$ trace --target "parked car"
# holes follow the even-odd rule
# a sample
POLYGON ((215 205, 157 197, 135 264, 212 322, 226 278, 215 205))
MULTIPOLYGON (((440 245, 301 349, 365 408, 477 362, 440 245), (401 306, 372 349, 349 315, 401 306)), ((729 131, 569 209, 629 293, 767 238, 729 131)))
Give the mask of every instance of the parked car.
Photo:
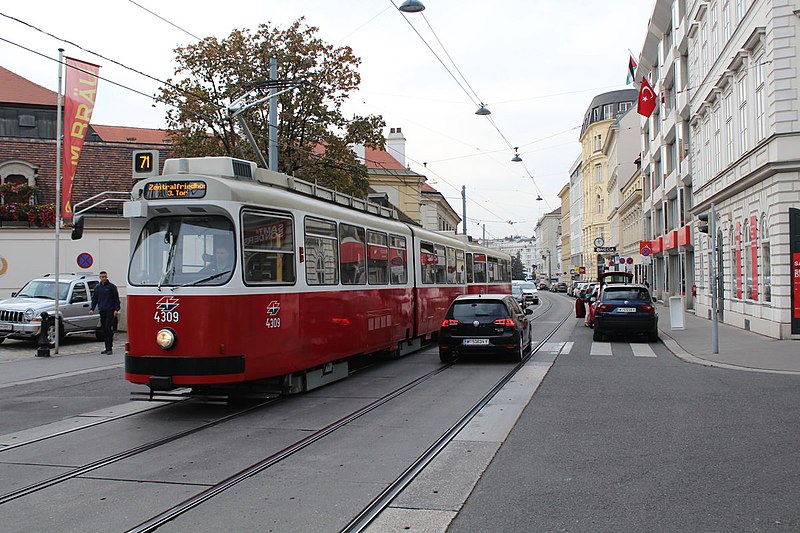
MULTIPOLYGON (((0 301, 0 344, 7 338, 37 341, 41 327, 41 312, 47 312, 50 317, 55 316, 55 277, 48 274, 43 277, 31 280, 10 298, 0 301)), ((93 289, 99 282, 99 276, 91 274, 60 274, 58 286, 59 310, 59 328, 60 340, 69 335, 84 333, 94 333, 97 340, 102 340, 99 313, 89 314, 93 289)), ((51 320, 48 328, 47 337, 51 346, 55 346, 55 322, 51 320)))
POLYGON ((477 354, 488 353, 504 355, 516 362, 521 361, 525 352, 531 349, 531 326, 529 316, 534 312, 530 309, 523 309, 510 294, 459 295, 451 304, 441 325, 438 338, 440 361, 448 363, 453 361, 461 354, 477 354))
POLYGON ((554 292, 562 292, 566 293, 567 291, 567 284, 564 282, 558 282, 553 285, 551 290, 554 292))
POLYGON ((651 295, 648 288, 642 285, 620 284, 605 284, 599 299, 594 305, 594 327, 593 340, 600 341, 608 334, 640 334, 647 335, 649 341, 658 341, 658 314, 654 305, 655 300, 651 295))

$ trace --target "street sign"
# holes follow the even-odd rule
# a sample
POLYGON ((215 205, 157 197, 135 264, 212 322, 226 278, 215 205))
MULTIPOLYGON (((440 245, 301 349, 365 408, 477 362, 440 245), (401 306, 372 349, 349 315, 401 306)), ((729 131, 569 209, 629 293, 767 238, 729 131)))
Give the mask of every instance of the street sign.
POLYGON ((149 150, 145 151, 133 151, 133 167, 132 174, 134 180, 158 176, 159 164, 159 154, 158 150, 149 150))
POLYGON ((595 253, 616 253, 616 246, 595 246, 594 249, 595 253))

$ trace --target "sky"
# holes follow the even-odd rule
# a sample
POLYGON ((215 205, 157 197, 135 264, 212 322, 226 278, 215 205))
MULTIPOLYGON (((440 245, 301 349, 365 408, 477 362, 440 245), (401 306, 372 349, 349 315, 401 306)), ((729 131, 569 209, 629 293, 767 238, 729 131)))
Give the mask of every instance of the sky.
POLYGON ((229 0, 222 2, 203 0, 84 0, 80 2, 40 0, 9 3, 0 6, 0 65, 50 90, 57 91, 59 47, 65 49, 64 55, 100 65, 100 79, 92 124, 164 129, 166 108, 152 100, 160 81, 174 76, 174 49, 210 35, 223 39, 234 29, 256 29, 260 22, 285 27, 300 17, 319 30, 318 36, 334 46, 350 46, 360 59, 361 85, 344 107, 345 115, 382 115, 388 127, 400 127, 406 139, 406 163, 444 196, 462 216, 461 186, 466 188, 467 233, 476 237, 532 236, 538 218, 561 205, 557 194, 569 180, 569 169, 580 154, 579 134, 583 116, 595 95, 626 88, 626 72, 630 51, 638 58, 654 6, 654 0, 500 0, 493 2, 454 0, 424 0, 425 12, 405 15, 395 9, 403 0, 229 0), (491 118, 475 115, 475 101, 486 104, 491 118), (518 146, 522 163, 511 161, 518 146))

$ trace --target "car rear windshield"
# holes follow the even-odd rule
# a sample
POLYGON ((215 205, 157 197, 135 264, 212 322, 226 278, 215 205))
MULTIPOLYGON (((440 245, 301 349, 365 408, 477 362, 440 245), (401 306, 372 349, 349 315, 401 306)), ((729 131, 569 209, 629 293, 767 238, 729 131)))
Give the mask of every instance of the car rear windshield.
POLYGON ((472 301, 456 303, 453 307, 453 318, 462 322, 467 321, 472 321, 478 319, 490 317, 501 318, 505 318, 509 317, 507 308, 503 303, 498 301, 490 302, 483 302, 472 301))
POLYGON ((650 299, 649 293, 647 289, 637 288, 613 288, 609 287, 604 290, 603 296, 603 300, 607 300, 611 301, 616 300, 642 300, 649 301, 650 299))

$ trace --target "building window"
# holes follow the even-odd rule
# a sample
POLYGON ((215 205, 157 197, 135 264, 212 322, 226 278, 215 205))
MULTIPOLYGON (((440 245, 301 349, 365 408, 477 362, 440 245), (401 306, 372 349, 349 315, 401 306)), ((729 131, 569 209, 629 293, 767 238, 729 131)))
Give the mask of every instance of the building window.
POLYGON ((740 134, 739 137, 739 156, 748 150, 748 143, 747 130, 748 126, 747 115, 747 78, 746 73, 742 73, 741 77, 737 80, 737 90, 739 110, 739 122, 738 126, 740 134))
POLYGON ((714 163, 713 173, 716 174, 722 169, 721 160, 722 154, 720 122, 720 107, 718 106, 712 109, 713 139, 713 159, 714 163))
POLYGON ((713 159, 711 148, 710 119, 708 113, 704 118, 702 125, 704 143, 703 147, 705 168, 704 169, 704 175, 706 180, 711 180, 714 174, 712 165, 713 159))
POLYGON ((762 215, 761 222, 761 266, 759 275, 762 285, 761 293, 763 297, 763 302, 771 302, 771 266, 770 247, 769 232, 766 217, 762 215))
POLYGON ((755 96, 755 113, 756 141, 763 139, 766 135, 765 97, 764 84, 764 55, 762 54, 756 61, 754 72, 755 96))
POLYGON ((710 29, 711 33, 710 35, 711 41, 711 59, 715 61, 719 54, 718 33, 718 20, 717 3, 715 2, 711 4, 709 11, 709 15, 711 27, 710 29))
POLYGON ((743 297, 749 300, 753 299, 753 265, 750 246, 750 234, 751 232, 749 220, 746 220, 743 227, 742 238, 742 257, 744 277, 743 284, 743 297))
POLYGON ((736 21, 737 25, 741 22, 744 16, 746 9, 746 0, 736 0, 736 21))
POLYGON ((702 78, 707 74, 709 66, 708 36, 707 25, 704 21, 701 25, 700 34, 700 46, 701 50, 700 61, 700 72, 702 78))
POLYGON ((614 104, 607 104, 603 106, 603 116, 604 120, 609 120, 614 118, 614 104))
POLYGON ((722 4, 722 42, 727 43, 730 37, 731 25, 730 11, 730 7, 729 0, 724 0, 722 4))
POLYGON ((594 138, 595 141, 594 146, 594 150, 599 152, 602 148, 602 136, 597 134, 594 138))
POLYGON ((726 145, 724 162, 726 166, 734 161, 734 145, 735 136, 733 126, 732 91, 729 91, 723 95, 723 103, 722 107, 723 111, 723 120, 725 124, 725 141, 726 145))

